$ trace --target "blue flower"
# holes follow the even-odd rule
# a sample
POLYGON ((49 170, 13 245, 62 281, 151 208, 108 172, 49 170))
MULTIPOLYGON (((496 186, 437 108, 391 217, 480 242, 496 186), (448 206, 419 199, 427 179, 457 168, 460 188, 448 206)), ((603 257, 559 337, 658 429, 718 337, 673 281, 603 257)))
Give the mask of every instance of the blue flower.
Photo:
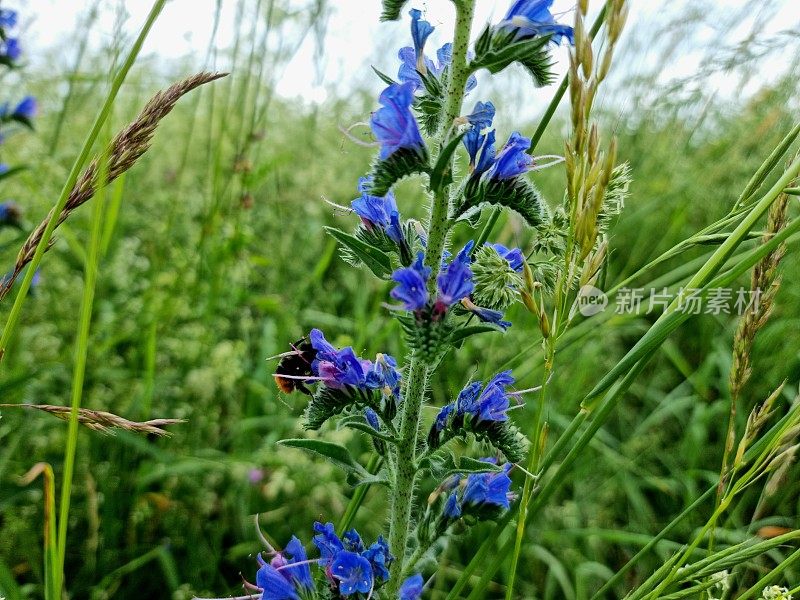
POLYGON ((32 119, 36 115, 37 107, 36 99, 32 96, 26 96, 15 108, 12 114, 12 117, 25 119, 28 120, 32 119))
POLYGON ((16 61, 21 55, 21 48, 17 39, 15 38, 8 38, 4 41, 0 40, 0 59, 5 59, 9 61, 16 61))
POLYGON ((461 517, 462 512, 455 490, 447 498, 443 511, 444 516, 451 520, 455 520, 461 517))
POLYGON ((335 358, 331 361, 320 361, 318 365, 319 375, 323 383, 327 386, 336 389, 340 389, 346 386, 361 387, 366 386, 366 374, 372 367, 372 363, 359 358, 350 346, 337 351, 335 358))
POLYGON ((18 19, 18 15, 16 11, 8 9, 0 9, 0 28, 12 28, 16 26, 18 19))
POLYGON ((437 303, 438 307, 448 307, 470 295, 474 288, 470 266, 470 255, 474 242, 470 241, 446 267, 442 270, 437 279, 438 294, 437 303))
POLYGON ((361 196, 351 202, 351 206, 361 219, 366 229, 370 231, 376 228, 384 231, 391 240, 398 244, 406 243, 399 217, 399 213, 394 195, 390 190, 385 197, 372 196, 367 192, 372 179, 363 177, 359 181, 359 189, 361 196))
POLYGON ((478 306, 468 298, 464 298, 460 302, 466 309, 479 318, 482 322, 486 322, 494 324, 505 330, 513 324, 509 321, 503 320, 504 314, 500 311, 478 306))
POLYGON ((358 532, 355 529, 351 529, 343 534, 342 539, 345 549, 352 552, 360 553, 364 551, 364 544, 358 532))
POLYGON ((489 245, 496 250, 499 255, 507 261, 512 269, 517 272, 522 272, 525 260, 524 255, 521 249, 517 248, 510 249, 499 243, 489 244, 489 245))
POLYGON ((398 269, 392 275, 392 279, 399 284, 390 292, 391 297, 402 302, 405 309, 411 311, 419 310, 425 307, 428 301, 427 281, 430 276, 431 269, 423 264, 424 256, 420 251, 416 260, 412 266, 398 269))
POLYGON ((495 107, 491 101, 485 102, 478 101, 472 111, 466 118, 473 127, 479 130, 491 127, 496 111, 495 107))
POLYGON ((293 584, 283 573, 271 565, 266 563, 259 554, 258 560, 261 565, 256 575, 256 585, 263 590, 261 600, 300 600, 293 584))
POLYGON ((420 573, 409 577, 402 583, 399 592, 399 600, 419 600, 421 597, 424 585, 424 581, 420 573))
POLYGON ((342 595, 347 596, 357 592, 367 594, 372 590, 373 584, 373 580, 372 567, 367 559, 356 553, 344 550, 338 553, 331 564, 331 575, 339 581, 339 591, 342 595))
POLYGON ((509 509, 511 496, 509 492, 511 482, 508 473, 512 467, 512 463, 506 463, 500 472, 479 473, 468 475, 462 498, 462 504, 477 507, 489 505, 509 509))
MULTIPOLYGON (((310 331, 309 337, 312 347, 316 352, 316 362, 321 361, 331 361, 335 359, 337 354, 337 349, 325 339, 323 332, 316 328, 315 328, 310 331)), ((316 373, 318 369, 314 366, 312 366, 312 370, 316 373)))
POLYGON ((500 311, 481 307, 474 305, 469 310, 483 322, 494 324, 504 330, 508 329, 512 325, 511 321, 503 320, 504 313, 500 311))
POLYGON ((368 560, 375 575, 383 581, 389 580, 389 567, 394 559, 390 552, 388 544, 382 536, 379 536, 376 542, 371 545, 367 550, 362 552, 362 556, 368 560))
POLYGON ((372 428, 376 430, 380 430, 380 424, 377 413, 371 408, 365 408, 365 418, 367 422, 372 428))
POLYGON ((506 412, 509 407, 509 397, 505 390, 506 387, 513 384, 514 380, 510 370, 506 370, 495 375, 486 385, 481 394, 473 406, 471 412, 476 415, 478 421, 504 421, 508 419, 506 412))
POLYGON ((422 14, 420 10, 416 9, 412 9, 409 13, 412 19, 411 24, 411 33, 413 41, 415 53, 418 58, 423 56, 424 48, 427 39, 435 28, 427 21, 421 19, 422 14))
POLYGON ((375 136, 381 144, 380 155, 381 160, 385 160, 398 150, 405 149, 417 152, 424 150, 424 143, 421 136, 418 125, 411 111, 411 106, 414 100, 415 87, 412 82, 397 84, 392 84, 382 92, 379 101, 382 106, 371 116, 371 127, 375 136))
POLYGON ((512 5, 506 15, 502 24, 504 30, 514 32, 514 39, 519 41, 538 36, 552 35, 551 41, 555 44, 560 44, 563 37, 567 37, 570 44, 574 44, 574 32, 572 27, 557 23, 549 10, 554 0, 516 0, 512 5))
POLYGON ((365 383, 366 387, 373 389, 378 389, 387 388, 395 395, 399 395, 399 388, 401 375, 397 368, 397 361, 391 355, 385 354, 379 354, 373 364, 371 369, 366 375, 365 383))
POLYGON ((495 130, 492 130, 487 133, 483 142, 480 157, 473 171, 475 176, 479 176, 485 172, 494 164, 495 156, 495 145, 496 137, 495 130))
POLYGON ((319 550, 322 559, 321 564, 328 565, 338 553, 344 551, 344 546, 340 538, 336 535, 333 523, 329 523, 323 524, 319 522, 315 522, 313 526, 314 530, 318 535, 313 536, 313 542, 319 550))
POLYGON ((531 147, 531 140, 523 136, 517 132, 513 132, 505 146, 500 150, 487 174, 490 179, 497 180, 507 180, 518 176, 526 172, 532 168, 534 163, 533 157, 525 152, 531 147))
POLYGON ((455 407, 452 403, 446 405, 441 409, 436 418, 434 424, 434 429, 440 432, 444 430, 447 426, 450 416, 453 412, 455 407))
POLYGON ((284 558, 289 557, 286 561, 286 566, 281 569, 281 572, 291 576, 295 583, 295 585, 309 589, 313 589, 314 585, 306 553, 303 545, 297 537, 293 536, 286 546, 282 554, 284 558))
POLYGON ((456 401, 457 413, 461 415, 473 412, 473 408, 475 405, 479 396, 483 386, 481 382, 476 381, 468 384, 460 393, 456 401))

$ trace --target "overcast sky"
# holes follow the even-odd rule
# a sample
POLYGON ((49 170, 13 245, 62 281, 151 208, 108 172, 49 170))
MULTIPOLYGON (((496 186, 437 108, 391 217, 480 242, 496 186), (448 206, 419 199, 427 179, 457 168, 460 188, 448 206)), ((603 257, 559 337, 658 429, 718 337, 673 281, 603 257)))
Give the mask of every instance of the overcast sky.
MULTIPOLYGON (((284 97, 300 97, 307 102, 324 102, 330 93, 343 94, 356 83, 370 79, 364 68, 369 62, 393 74, 397 68, 394 47, 407 42, 408 18, 401 23, 379 23, 380 0, 330 0, 331 9, 324 44, 324 59, 315 58, 315 44, 312 38, 307 39, 277 84, 277 92, 284 97), (396 40, 394 46, 386 42, 396 40)), ((690 9, 717 13, 720 18, 713 18, 704 26, 693 31, 692 38, 665 68, 665 78, 691 75, 698 67, 704 48, 724 42, 733 43, 748 34, 755 22, 764 39, 770 39, 782 31, 800 29, 800 0, 630 0, 629 32, 656 31, 690 9), (724 20, 736 14, 735 23, 724 20)), ((216 0, 170 0, 147 40, 144 52, 165 59, 195 57, 199 64, 211 37, 216 0)), ((63 57, 68 62, 76 25, 93 4, 95 0, 4 0, 3 6, 19 9, 25 22, 25 40, 31 63, 40 65, 47 48, 58 47, 65 51, 63 57)), ((95 45, 112 34, 114 19, 120 5, 124 5, 130 16, 124 27, 132 36, 143 21, 152 3, 148 0, 101 0, 102 16, 92 35, 95 45)), ((454 12, 452 2, 445 0, 414 0, 405 7, 419 7, 437 28, 429 46, 438 47, 451 36, 454 12)), ((219 47, 229 46, 235 36, 237 0, 222 0, 223 12, 217 38, 219 47)), ((486 22, 499 20, 511 0, 477 0, 476 29, 486 22)), ((647 44, 641 44, 627 57, 628 69, 647 69, 655 58, 647 44)), ((553 13, 566 13, 560 20, 571 22, 575 0, 554 0, 553 13)), ((722 76, 711 83, 724 94, 739 94, 738 82, 722 76)), ((765 79, 781 71, 782 65, 775 65, 762 74, 765 79)), ((555 53, 562 70, 566 50, 560 47, 555 53)), ((296 0, 297 7, 305 6, 309 0, 296 0)), ((533 105, 539 102, 535 94, 529 97, 533 105)), ((593 0, 589 6, 599 7, 601 1, 593 0)))

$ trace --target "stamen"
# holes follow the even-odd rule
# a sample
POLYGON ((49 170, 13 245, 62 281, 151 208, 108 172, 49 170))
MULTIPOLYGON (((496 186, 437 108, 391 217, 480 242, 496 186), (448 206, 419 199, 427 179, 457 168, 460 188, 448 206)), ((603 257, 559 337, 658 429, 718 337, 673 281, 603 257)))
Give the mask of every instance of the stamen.
POLYGON ((294 563, 290 563, 276 568, 277 571, 307 564, 316 564, 320 563, 323 559, 309 559, 305 561, 302 561, 294 563))
POLYGON ((350 133, 350 130, 360 125, 367 125, 366 123, 360 122, 352 125, 348 128, 344 128, 341 124, 339 127, 340 132, 352 142, 360 146, 365 147, 376 147, 380 145, 380 142, 376 141, 372 142, 366 142, 359 139, 350 133))
POLYGON ((322 196, 322 200, 329 205, 335 208, 333 209, 339 210, 346 214, 350 214, 354 212, 353 208, 349 208, 344 206, 333 202, 329 200, 324 196, 322 196))
POLYGON ((266 361, 282 358, 289 356, 298 355, 302 353, 301 351, 295 349, 288 351, 266 358, 266 361))
POLYGON ((321 381, 323 377, 313 376, 296 376, 273 373, 273 377, 277 377, 283 379, 293 379, 307 381, 321 381))
POLYGON ((261 530, 259 522, 259 513, 254 514, 254 522, 256 530, 257 536, 262 543, 272 555, 277 553, 275 549, 266 538, 266 537, 261 530))
POLYGON ((553 159, 549 162, 544 164, 536 164, 532 167, 531 171, 538 171, 546 169, 557 165, 565 161, 564 157, 556 155, 541 155, 543 156, 534 157, 535 160, 540 159, 553 159))

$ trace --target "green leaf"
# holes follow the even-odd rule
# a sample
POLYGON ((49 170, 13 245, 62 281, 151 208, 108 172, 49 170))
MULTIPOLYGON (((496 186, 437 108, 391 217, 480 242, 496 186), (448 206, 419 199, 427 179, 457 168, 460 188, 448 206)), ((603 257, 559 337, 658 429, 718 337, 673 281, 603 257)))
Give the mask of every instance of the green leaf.
POLYGON ((376 68, 377 67, 371 66, 372 70, 376 73, 379 78, 388 85, 392 85, 396 83, 396 81, 381 71, 376 68))
POLYGON ((321 456, 345 471, 360 476, 366 476, 370 474, 359 464, 355 460, 344 446, 337 444, 321 440, 309 439, 285 439, 277 442, 280 445, 292 448, 297 448, 321 456))
POLYGON ((404 5, 406 4, 407 0, 382 0, 383 11, 380 18, 382 21, 397 20, 400 18, 400 14, 404 5))
POLYGON ((382 251, 360 240, 354 236, 332 227, 324 227, 325 231, 346 247, 357 259, 365 265, 378 277, 384 279, 388 278, 392 271, 390 258, 382 251))
POLYGON ((346 427, 360 431, 361 431, 371 436, 385 441, 389 443, 396 444, 397 440, 387 433, 375 430, 372 426, 367 423, 362 415, 349 415, 341 418, 337 423, 337 430, 346 427))
POLYGON ((390 482, 388 476, 386 469, 381 469, 378 473, 374 474, 367 473, 362 476, 353 476, 351 483, 354 487, 369 485, 383 485, 388 486, 390 482))
POLYGON ((452 157, 461 141, 466 133, 465 131, 451 139, 443 148, 431 172, 430 179, 430 188, 435 192, 452 183, 452 157))
POLYGON ((500 472, 503 468, 495 464, 464 456, 460 458, 457 469, 454 469, 452 474, 458 473, 465 474, 469 474, 493 472, 500 472))

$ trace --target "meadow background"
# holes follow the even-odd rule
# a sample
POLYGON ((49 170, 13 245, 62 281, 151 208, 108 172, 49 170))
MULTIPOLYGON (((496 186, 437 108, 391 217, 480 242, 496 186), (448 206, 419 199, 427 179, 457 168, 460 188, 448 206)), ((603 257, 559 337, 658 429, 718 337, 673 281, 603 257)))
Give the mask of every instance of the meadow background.
MULTIPOLYGON (((367 64, 393 71, 395 49, 406 42, 406 26, 369 24, 363 48, 350 44, 365 67, 347 78, 325 79, 326 53, 340 6, 326 0, 227 0, 203 16, 212 26, 207 48, 184 55, 159 56, 157 45, 141 57, 115 104, 109 135, 131 120, 154 91, 203 68, 231 71, 231 76, 186 96, 158 130, 152 150, 107 193, 101 254, 83 405, 140 420, 158 417, 186 419, 164 440, 119 431, 113 437, 81 429, 67 555, 67 586, 73 598, 187 598, 238 592, 240 572, 252 578, 257 541, 251 515, 259 511, 268 537, 281 543, 316 519, 338 521, 351 493, 334 467, 274 443, 295 433, 306 398, 277 393, 266 359, 317 325, 338 345, 404 355, 398 324, 386 318, 387 286, 344 264, 322 225, 350 228, 355 217, 335 213, 322 199, 348 205, 374 151, 354 144, 339 129, 367 119, 380 85, 367 64), (317 69, 312 91, 297 99, 283 81, 304 77, 303 64, 317 69)), ((605 287, 610 287, 668 248, 725 213, 757 167, 798 118, 799 15, 789 1, 759 4, 732 2, 671 3, 663 10, 639 9, 625 36, 614 76, 600 98, 600 121, 619 138, 620 158, 631 162, 633 181, 629 204, 612 229, 605 287)), ((735 315, 696 316, 664 345, 535 526, 529 528, 518 583, 521 597, 589 599, 594 589, 718 477, 729 398, 727 383, 735 315)), ((52 207, 107 88, 110 73, 139 27, 118 2, 76 2, 78 19, 69 37, 38 45, 26 68, 2 81, 3 90, 33 94, 41 101, 35 134, 11 138, 2 148, 2 161, 29 167, 0 185, 0 200, 13 199, 24 209, 25 233, 0 229, 0 272, 10 269, 24 236, 52 207)), ((0 371, 0 402, 68 405, 90 212, 86 206, 60 228, 0 371)), ((0 595, 12 600, 42 596, 42 483, 20 486, 19 478, 37 461, 51 462, 59 476, 67 425, 49 415, 4 409, 0 421, 0 595)), ((576 327, 558 362, 547 411, 553 434, 572 418, 582 397, 645 331, 656 315, 608 315, 576 327)), ((757 338, 752 378, 743 395, 742 418, 784 380, 789 401, 800 383, 800 270, 795 239, 782 266, 783 281, 773 316, 757 338)), ((520 309, 508 334, 470 344, 442 369, 431 393, 439 407, 474 373, 478 379, 512 366, 522 387, 535 385, 541 357, 537 323, 520 309)), ((532 132, 554 88, 535 90, 520 69, 479 92, 498 105, 499 129, 532 132)), ((793 467, 754 524, 798 528, 798 467, 793 467)), ((682 525, 631 573, 616 598, 659 565, 708 516, 704 511, 682 525)), ((485 531, 479 527, 444 556, 432 598, 447 590, 485 531)), ((382 531, 386 508, 382 492, 371 489, 355 523, 367 539, 382 531)), ((717 534, 721 540, 740 541, 760 494, 753 489, 717 534)), ((681 267, 711 250, 701 246, 640 281, 645 288, 680 282, 681 267)), ((496 241, 526 247, 531 233, 514 217, 502 218, 496 241)), ((407 182, 396 192, 404 215, 422 218, 425 199, 407 182)), ((561 153, 567 127, 559 113, 539 147, 541 153, 561 153)), ((563 171, 553 169, 532 176, 548 199, 563 194, 563 171)), ((351 431, 324 434, 358 448, 365 463, 371 447, 351 431)), ((46 7, 31 2, 18 5, 32 32, 46 7)), ((500 570, 485 597, 502 595, 504 574, 500 570)), ((524 431, 533 414, 523 409, 514 415, 524 431)), ((190 10, 188 1, 174 0, 170 10, 190 10)), ((0 308, 3 323, 10 307, 10 297, 0 308)))

